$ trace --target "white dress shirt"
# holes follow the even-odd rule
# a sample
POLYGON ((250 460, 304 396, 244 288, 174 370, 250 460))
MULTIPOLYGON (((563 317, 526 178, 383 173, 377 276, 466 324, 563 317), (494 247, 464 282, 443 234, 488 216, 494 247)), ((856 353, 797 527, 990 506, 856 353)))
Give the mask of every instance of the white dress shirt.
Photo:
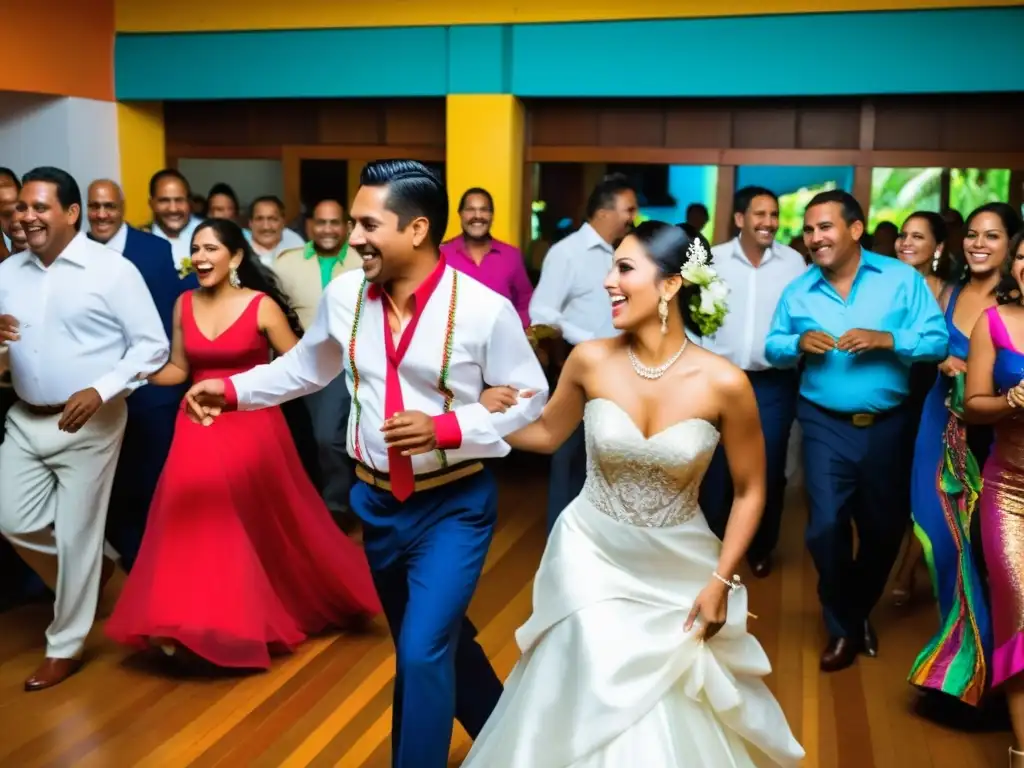
MULTIPOLYGON (((380 429, 385 419, 386 376, 388 367, 385 339, 385 297, 373 298, 373 292, 363 285, 363 270, 353 270, 334 279, 325 290, 313 324, 294 348, 271 364, 231 377, 240 410, 276 405, 321 389, 343 371, 353 400, 347 440, 349 454, 355 458, 356 420, 363 462, 372 469, 388 473, 387 447, 380 429), (355 366, 360 380, 355 389, 350 350, 355 309, 362 295, 362 306, 355 343, 355 366)), ((461 446, 446 450, 448 464, 507 455, 511 449, 502 438, 538 419, 547 399, 548 383, 511 302, 464 274, 459 274, 453 339, 447 383, 454 396, 452 409, 461 432, 461 446), (478 400, 486 386, 506 385, 538 392, 503 413, 490 413, 478 400)), ((438 390, 455 270, 445 266, 436 287, 422 309, 412 340, 397 368, 404 409, 423 412, 434 417, 442 415, 445 397, 438 390)), ((443 466, 436 452, 412 457, 415 474, 434 472, 443 466)))
POLYGON ((141 385, 138 374, 148 375, 159 369, 168 359, 169 344, 163 325, 145 282, 135 266, 119 254, 79 233, 48 269, 28 250, 0 262, 0 314, 9 314, 19 322, 20 339, 7 345, 14 388, 21 399, 35 406, 61 405, 80 390, 95 388, 104 402, 141 385))
POLYGON ((770 368, 765 356, 765 341, 778 303, 784 288, 794 279, 804 273, 807 267, 803 257, 789 246, 775 241, 766 252, 758 267, 754 267, 745 254, 737 237, 730 241, 713 247, 711 251, 713 267, 729 288, 728 305, 729 310, 723 325, 715 334, 702 340, 703 346, 728 359, 739 367, 749 371, 770 368))
POLYGON ((126 247, 127 239, 128 225, 123 223, 119 229, 104 245, 105 245, 123 256, 126 247))
POLYGON ((171 237, 161 229, 155 220, 150 227, 151 234, 166 240, 171 244, 172 256, 174 260, 175 269, 180 272, 184 261, 191 258, 191 244, 193 233, 202 220, 192 216, 184 229, 175 237, 171 237))
POLYGON ((250 230, 245 228, 244 233, 254 252, 265 267, 272 270, 276 259, 283 251, 296 248, 301 248, 305 247, 305 241, 297 234, 290 229, 284 228, 279 243, 269 251, 262 248, 253 238, 250 230))
POLYGON ((619 335, 612 323, 611 300, 603 284, 612 266, 614 250, 593 228, 589 223, 585 223, 581 228, 552 246, 543 261, 540 279, 528 307, 532 324, 553 326, 559 328, 565 341, 573 345, 597 338, 609 338, 619 335))

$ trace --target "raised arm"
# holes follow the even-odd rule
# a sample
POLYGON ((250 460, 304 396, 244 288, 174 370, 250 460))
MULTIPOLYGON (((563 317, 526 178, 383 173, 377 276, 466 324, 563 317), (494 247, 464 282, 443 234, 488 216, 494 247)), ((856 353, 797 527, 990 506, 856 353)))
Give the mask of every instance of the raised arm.
POLYGON ((545 454, 551 454, 566 441, 582 420, 585 402, 585 393, 582 383, 587 365, 587 345, 580 345, 573 349, 561 371, 554 394, 543 409, 540 418, 507 437, 507 442, 515 449, 545 454))
POLYGON ((520 399, 517 404, 503 412, 492 413, 479 402, 461 406, 434 419, 437 447, 444 450, 459 449, 472 449, 480 455, 504 455, 508 450, 505 437, 537 419, 547 401, 548 387, 546 378, 534 352, 523 330, 521 320, 510 303, 503 300, 487 339, 484 351, 483 381, 499 383, 519 390, 526 390, 536 393, 532 397, 520 399))
POLYGON ((181 322, 183 298, 184 293, 177 298, 173 309, 170 359, 162 368, 148 377, 149 384, 160 386, 175 386, 185 383, 190 375, 190 366, 184 348, 181 322))
POLYGON ((998 311, 994 308, 982 313, 971 332, 966 374, 964 401, 964 418, 970 424, 991 424, 1018 412, 1010 403, 1006 395, 999 395, 994 387, 993 371, 996 358, 996 350, 992 337, 991 321, 989 313, 998 311))
POLYGON ((144 384, 144 378, 160 369, 168 359, 170 345, 161 319, 147 287, 138 269, 125 259, 120 265, 106 298, 108 306, 117 319, 127 343, 127 349, 123 357, 113 369, 94 382, 92 386, 104 403, 123 392, 132 390, 144 384))

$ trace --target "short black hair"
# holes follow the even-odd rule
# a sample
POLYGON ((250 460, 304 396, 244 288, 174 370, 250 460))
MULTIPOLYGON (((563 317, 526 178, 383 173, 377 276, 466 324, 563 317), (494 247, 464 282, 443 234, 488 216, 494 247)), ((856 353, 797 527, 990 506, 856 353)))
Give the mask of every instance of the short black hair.
POLYGON ((56 188, 58 201, 65 212, 73 205, 77 205, 79 209, 79 214, 74 224, 75 231, 80 231, 82 224, 82 198, 79 186, 73 177, 64 170, 54 167, 43 166, 35 168, 26 173, 22 179, 22 185, 34 182, 53 184, 56 188))
POLYGON ((876 225, 875 229, 873 234, 877 235, 881 230, 882 232, 889 231, 894 236, 898 236, 899 229, 892 221, 882 221, 876 225))
POLYGON ((156 196, 157 187, 160 181, 166 178, 175 179, 179 181, 185 186, 187 195, 191 201, 192 196, 190 184, 186 178, 178 170, 170 168, 166 168, 156 172, 151 178, 149 185, 149 195, 151 199, 156 196))
POLYGON ((400 159, 385 159, 369 162, 360 173, 360 186, 387 187, 386 208, 397 215, 400 230, 405 228, 414 218, 425 217, 428 222, 430 240, 436 248, 441 246, 447 226, 449 211, 448 195, 444 184, 429 168, 419 161, 400 159))
POLYGON ((636 189, 625 174, 615 173, 606 176, 595 186, 587 200, 586 209, 586 219, 591 219, 600 210, 614 208, 616 199, 619 195, 630 191, 636 194, 636 189))
POLYGON ((457 209, 460 213, 464 209, 467 198, 472 195, 481 195, 486 198, 492 211, 495 209, 493 197, 489 191, 481 187, 473 187, 466 190, 461 197, 457 209))
POLYGON ((229 184, 222 182, 218 182, 212 186, 207 195, 206 200, 208 205, 210 199, 216 195, 223 195, 229 197, 233 202, 237 211, 240 210, 239 200, 234 190, 229 184))
POLYGON ((264 195, 258 197, 252 201, 249 207, 249 217, 251 220, 254 216, 256 206, 263 203, 270 203, 276 205, 283 216, 285 209, 283 201, 278 197, 274 195, 264 195))
POLYGON ((0 166, 0 177, 10 178, 14 183, 16 189, 20 192, 22 185, 21 179, 18 176, 12 169, 0 166))
POLYGON ((772 198, 778 206, 778 197, 773 191, 761 186, 751 185, 742 188, 735 193, 733 200, 733 214, 745 214, 756 197, 765 196, 772 198))
POLYGON ((833 203, 838 203, 841 208, 841 214, 847 226, 851 226, 855 222, 865 223, 865 218, 862 207, 853 195, 840 189, 833 189, 818 193, 808 203, 805 210, 821 205, 833 203))

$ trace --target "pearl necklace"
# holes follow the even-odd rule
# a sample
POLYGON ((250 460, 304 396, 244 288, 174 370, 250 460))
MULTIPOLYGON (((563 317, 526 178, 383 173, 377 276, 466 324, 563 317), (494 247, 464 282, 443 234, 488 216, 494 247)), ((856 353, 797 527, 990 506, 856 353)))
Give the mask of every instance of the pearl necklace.
POLYGON ((627 349, 627 354, 633 368, 637 375, 645 379, 652 380, 660 379, 678 359, 686 348, 689 342, 689 338, 684 338, 683 343, 679 349, 671 358, 661 365, 656 367, 649 367, 642 364, 635 355, 631 347, 627 349))

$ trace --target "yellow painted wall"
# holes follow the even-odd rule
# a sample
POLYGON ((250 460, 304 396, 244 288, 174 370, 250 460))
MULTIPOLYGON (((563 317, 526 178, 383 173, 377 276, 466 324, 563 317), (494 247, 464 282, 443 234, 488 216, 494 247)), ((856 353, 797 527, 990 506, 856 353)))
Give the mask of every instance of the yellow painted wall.
POLYGON ((446 184, 451 195, 449 225, 446 240, 461 233, 457 204, 463 192, 470 187, 485 187, 494 197, 495 211, 492 231, 495 238, 521 247, 524 155, 524 111, 522 103, 513 96, 505 94, 489 95, 448 95, 447 100, 447 133, 446 184))
POLYGON ((153 174, 166 166, 164 121, 162 103, 118 103, 118 140, 120 157, 121 183, 126 199, 126 220, 134 226, 142 226, 151 222, 151 212, 148 206, 149 192, 149 181, 153 174))
POLYGON ((176 0, 170 4, 143 0, 116 0, 116 27, 119 32, 160 32, 450 25, 530 23, 576 21, 708 17, 838 12, 990 7, 1012 7, 1020 4, 1019 0, 859 0, 831 0, 830 4, 815 0, 639 0, 630 3, 614 0, 497 0, 491 2, 467 3, 462 0, 418 0, 367 2, 363 0, 307 0, 291 3, 274 0, 176 0))

